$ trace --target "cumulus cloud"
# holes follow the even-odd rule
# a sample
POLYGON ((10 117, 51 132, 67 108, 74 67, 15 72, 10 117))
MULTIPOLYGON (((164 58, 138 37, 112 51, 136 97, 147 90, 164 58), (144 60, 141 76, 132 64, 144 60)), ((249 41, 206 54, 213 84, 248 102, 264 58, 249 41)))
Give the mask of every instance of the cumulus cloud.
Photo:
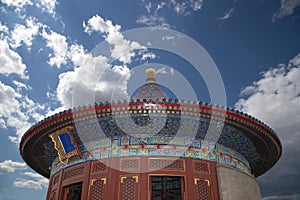
POLYGON ((28 176, 34 179, 29 179, 17 178, 13 183, 13 184, 15 187, 24 188, 30 189, 39 190, 43 188, 47 188, 49 183, 48 179, 45 178, 35 173, 29 172, 24 172, 23 175, 28 176))
POLYGON ((112 96, 110 95, 113 93, 115 94, 115 98, 120 99, 124 99, 127 97, 126 88, 127 82, 130 76, 130 72, 127 66, 111 66, 107 61, 109 60, 105 57, 100 55, 98 56, 93 56, 89 53, 87 53, 81 45, 71 45, 70 51, 71 59, 75 66, 74 70, 72 71, 65 72, 59 75, 59 83, 57 87, 57 95, 59 100, 65 108, 69 108, 75 106, 87 104, 92 104, 96 101, 105 100, 111 100, 112 96))
POLYGON ((0 40, 0 56, 1 54, 0 61, 0 74, 3 74, 7 76, 11 74, 16 74, 20 76, 20 77, 24 79, 28 79, 28 76, 25 74, 27 73, 25 64, 23 64, 21 56, 16 52, 10 49, 10 48, 7 41, 5 40, 0 40))
POLYGON ((117 59, 125 64, 131 63, 132 59, 136 54, 135 51, 138 50, 145 50, 145 47, 142 46, 138 43, 134 41, 130 41, 124 38, 123 34, 120 32, 121 26, 119 25, 114 25, 111 20, 106 20, 101 17, 102 16, 96 15, 95 15, 87 21, 87 23, 83 22, 83 27, 85 28, 85 32, 89 33, 90 34, 95 31, 105 35, 104 36, 105 40, 111 45, 112 45, 111 52, 111 56, 116 59, 117 59))
POLYGON ((22 186, 26 188, 33 189, 42 189, 43 187, 47 188, 49 184, 49 180, 46 178, 36 173, 30 172, 23 172, 22 174, 25 176, 32 178, 32 180, 28 179, 22 179, 23 181, 25 180, 25 184, 19 183, 18 178, 14 183, 14 185, 18 187, 22 187, 22 186), (33 187, 29 186, 29 182, 30 183, 33 183, 34 186, 33 187), (26 184, 27 182, 28 184, 26 184))
POLYGON ((1 106, 0 107, 0 111, 1 117, 5 117, 10 115, 10 114, 18 111, 19 109, 20 111, 19 102, 15 99, 21 97, 21 95, 17 93, 14 89, 8 85, 6 85, 1 82, 0 83, 0 93, 1 98, 0 102, 1 106))
POLYGON ((23 42, 29 49, 31 47, 32 43, 32 41, 39 31, 39 28, 43 25, 40 23, 38 23, 36 19, 31 17, 30 17, 25 20, 25 25, 21 24, 15 24, 13 31, 11 33, 11 46, 14 48, 20 47, 23 42))
POLYGON ((291 15, 293 14, 296 8, 300 6, 300 0, 281 0, 281 4, 280 8, 277 12, 273 14, 273 21, 274 21, 280 18, 291 15))
POLYGON ((60 68, 62 64, 63 65, 67 64, 68 54, 68 44, 66 40, 66 37, 62 35, 51 30, 47 31, 46 29, 43 29, 42 33, 42 37, 46 40, 47 46, 48 47, 53 50, 53 55, 49 54, 50 60, 49 58, 48 64, 51 66, 55 66, 58 68, 60 68))
MULTIPOLYGON (((146 51, 146 48, 134 41, 130 41, 124 38, 123 34, 120 32, 121 26, 113 24, 111 20, 105 20, 98 15, 94 15, 87 22, 83 22, 83 27, 88 34, 95 32, 101 33, 109 45, 111 57, 125 64, 115 66, 110 64, 107 57, 100 55, 95 56, 88 52, 82 45, 74 43, 73 44, 69 44, 66 37, 49 29, 49 27, 44 27, 41 35, 46 41, 48 47, 53 50, 53 55, 48 56, 50 57, 48 62, 50 66, 55 66, 59 68, 64 65, 73 65, 73 69, 59 74, 59 82, 57 86, 55 94, 64 109, 72 108, 72 107, 85 104, 92 104, 96 101, 103 100, 111 100, 113 93, 114 95, 114 99, 127 99, 127 94, 126 89, 128 80, 130 76, 130 71, 126 64, 130 63, 135 56, 141 56, 140 60, 153 58, 155 55, 146 51)), ((49 113, 53 113, 53 111, 49 111, 49 113)))
POLYGON ((45 106, 37 103, 32 100, 27 96, 20 93, 21 89, 24 86, 21 84, 16 82, 18 88, 17 91, 12 87, 3 83, 0 80, 0 123, 2 128, 7 128, 9 127, 15 130, 16 134, 15 136, 9 136, 9 139, 13 142, 18 143, 26 130, 31 126, 31 122, 34 122, 42 119, 44 117, 39 112, 45 110, 45 106))
POLYGON ((10 160, 6 160, 2 162, 0 162, 0 174, 9 173, 11 173, 17 170, 27 169, 26 168, 26 164, 22 162, 17 162, 10 160))
MULTIPOLYGON (((24 188, 38 190, 43 188, 47 188, 49 183, 49 180, 46 178, 36 173, 30 172, 26 171, 28 172, 24 172, 20 174, 27 178, 18 178, 13 182, 13 186, 21 188, 24 188)), ((26 164, 25 163, 21 163, 24 164, 26 167, 26 164)))
POLYGON ((39 183, 33 180, 29 180, 25 179, 17 178, 13 183, 14 186, 17 187, 31 189, 36 189, 34 190, 42 189, 42 185, 39 183))
POLYGON ((281 158, 277 164, 271 170, 261 177, 259 179, 263 193, 274 196, 280 191, 281 195, 289 195, 297 193, 300 193, 299 187, 300 171, 300 162, 298 158, 300 151, 299 147, 300 139, 300 78, 300 53, 297 56, 290 60, 289 65, 281 64, 262 73, 262 78, 244 89, 241 93, 242 95, 246 95, 235 104, 236 108, 257 117, 272 127, 278 134, 283 145, 283 153, 281 158), (281 184, 277 184, 279 180, 281 184))
POLYGON ((0 62, 0 74, 7 76, 13 74, 17 74, 22 80, 12 80, 10 86, 8 83, 4 83, 0 80, 0 127, 5 129, 10 128, 14 129, 15 135, 10 135, 9 138, 12 142, 18 143, 26 130, 31 126, 32 122, 42 119, 42 115, 38 114, 45 109, 45 106, 41 104, 35 102, 27 96, 26 92, 32 88, 25 83, 29 78, 27 74, 26 68, 26 64, 23 64, 21 56, 16 52, 10 49, 9 45, 6 39, 2 39, 4 40, 0 40, 0 55, 1 53, 0 62))

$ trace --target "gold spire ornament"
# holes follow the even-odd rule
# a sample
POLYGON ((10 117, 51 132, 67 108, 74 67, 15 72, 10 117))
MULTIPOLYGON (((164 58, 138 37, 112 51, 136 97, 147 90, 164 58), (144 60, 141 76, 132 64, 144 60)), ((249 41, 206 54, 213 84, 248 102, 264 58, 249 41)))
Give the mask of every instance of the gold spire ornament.
POLYGON ((153 68, 148 68, 148 70, 147 68, 145 72, 146 76, 146 82, 148 83, 152 83, 156 82, 156 70, 153 68))

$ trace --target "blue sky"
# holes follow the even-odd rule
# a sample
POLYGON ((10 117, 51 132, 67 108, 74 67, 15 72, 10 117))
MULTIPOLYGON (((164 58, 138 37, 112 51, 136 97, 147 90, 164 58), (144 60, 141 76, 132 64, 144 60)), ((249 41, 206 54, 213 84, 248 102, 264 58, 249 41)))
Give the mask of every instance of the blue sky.
MULTIPOLYGON (((93 0, 83 3, 77 0, 71 1, 41 0, 0 0, 0 144, 1 148, 0 161, 0 199, 45 199, 48 181, 33 171, 25 164, 19 154, 18 144, 23 134, 31 125, 49 115, 78 104, 89 103, 85 95, 90 95, 92 101, 112 99, 111 93, 117 99, 124 99, 131 95, 130 88, 144 79, 143 70, 153 62, 158 71, 157 80, 165 80, 184 96, 188 96, 187 92, 181 89, 177 79, 189 82, 198 99, 210 102, 211 100, 204 78, 183 58, 171 51, 167 52, 144 45, 126 37, 124 32, 143 27, 156 27, 175 30, 194 40, 204 48, 216 65, 225 87, 227 105, 251 114, 270 125, 278 133, 283 145, 283 155, 277 165, 264 175, 258 178, 264 200, 283 199, 300 199, 299 181, 300 177, 299 145, 300 141, 300 36, 300 0, 270 0, 248 1, 231 0, 221 1, 194 0, 184 1, 175 0, 169 1, 97 1, 93 0), (97 55, 94 55, 96 46, 104 42, 108 48, 100 48, 97 55), (104 50, 108 54, 98 55, 104 50)), ((176 42, 172 37, 165 35, 165 41, 176 42)))

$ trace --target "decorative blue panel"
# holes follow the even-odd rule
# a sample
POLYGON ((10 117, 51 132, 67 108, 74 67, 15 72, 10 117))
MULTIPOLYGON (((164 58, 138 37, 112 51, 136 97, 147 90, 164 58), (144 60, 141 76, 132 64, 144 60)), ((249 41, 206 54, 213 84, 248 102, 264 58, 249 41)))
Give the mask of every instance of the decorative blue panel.
POLYGON ((61 134, 60 133, 59 138, 60 140, 66 154, 67 154, 75 150, 75 147, 69 134, 67 133, 69 132, 65 132, 61 134))

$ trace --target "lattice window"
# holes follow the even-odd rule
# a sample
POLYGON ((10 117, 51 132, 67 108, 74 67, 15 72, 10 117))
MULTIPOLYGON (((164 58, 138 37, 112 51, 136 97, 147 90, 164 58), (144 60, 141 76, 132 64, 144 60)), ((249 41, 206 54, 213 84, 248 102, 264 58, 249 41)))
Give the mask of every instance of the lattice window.
POLYGON ((194 171, 196 172, 205 173, 209 173, 209 168, 207 163, 197 162, 195 162, 194 165, 194 171))
POLYGON ((65 172, 63 180, 69 179, 69 178, 78 176, 82 175, 84 171, 84 167, 79 167, 79 168, 68 170, 70 171, 65 172))
POLYGON ((91 188, 90 193, 90 198, 88 199, 93 200, 102 200, 104 199, 105 187, 106 182, 106 178, 104 178, 100 179, 92 180, 91 188))
POLYGON ((102 172, 106 171, 107 167, 106 165, 100 162, 99 162, 95 164, 94 164, 92 168, 92 173, 95 173, 102 172))
POLYGON ((197 199, 198 200, 210 200, 211 198, 209 192, 210 191, 209 186, 209 180, 201 179, 197 180, 195 180, 196 187, 197 199))
POLYGON ((184 170, 184 162, 182 161, 177 160, 175 161, 170 160, 156 159, 150 159, 150 167, 148 168, 153 169, 159 169, 176 170, 184 170))
POLYGON ((138 199, 138 189, 137 191, 138 178, 137 176, 133 176, 131 177, 121 177, 121 190, 120 199, 125 200, 133 200, 138 199))
POLYGON ((59 181, 60 175, 58 174, 54 176, 53 181, 53 185, 57 184, 59 181))
POLYGON ((125 160, 121 160, 121 170, 135 170, 139 169, 139 160, 137 159, 123 159, 125 160))

